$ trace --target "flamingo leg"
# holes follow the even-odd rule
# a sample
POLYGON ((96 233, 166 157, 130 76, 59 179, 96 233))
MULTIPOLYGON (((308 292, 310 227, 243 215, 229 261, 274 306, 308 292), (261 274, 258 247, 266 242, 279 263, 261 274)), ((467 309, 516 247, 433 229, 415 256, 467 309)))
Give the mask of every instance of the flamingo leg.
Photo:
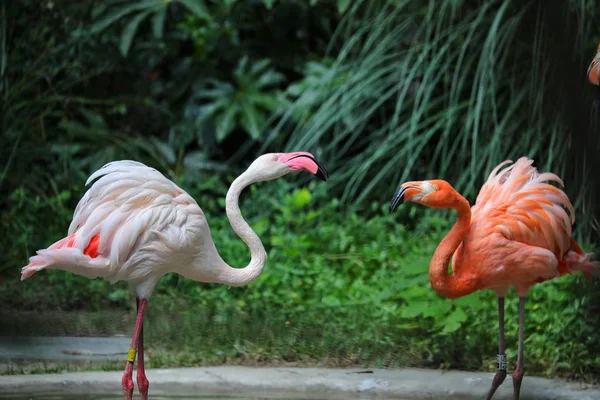
MULTIPOLYGON (((149 382, 145 374, 144 358, 143 325, 143 321, 142 321, 140 330, 140 334, 138 344, 138 352, 137 375, 137 381, 138 389, 140 393, 142 400, 147 400, 148 396, 149 382)), ((137 308, 139 313, 139 310, 141 299, 137 299, 137 308)))
POLYGON ((143 316, 147 303, 147 299, 139 299, 138 305, 137 316, 131 344, 128 354, 125 370, 122 379, 122 386, 125 400, 132 400, 134 386, 132 377, 133 369, 133 364, 135 360, 135 356, 139 341, 141 330, 143 323, 143 316))
POLYGON ((519 322, 518 345, 518 351, 517 364, 512 376, 513 378, 514 396, 514 400, 519 400, 521 384, 524 375, 523 356, 524 327, 525 302, 526 297, 519 297, 519 322))
POLYGON ((498 388, 504 381, 507 375, 506 366, 505 346, 504 339, 504 297, 499 296, 498 299, 499 330, 499 352, 497 358, 497 363, 498 369, 493 379, 492 385, 486 397, 486 400, 491 400, 494 394, 498 388))

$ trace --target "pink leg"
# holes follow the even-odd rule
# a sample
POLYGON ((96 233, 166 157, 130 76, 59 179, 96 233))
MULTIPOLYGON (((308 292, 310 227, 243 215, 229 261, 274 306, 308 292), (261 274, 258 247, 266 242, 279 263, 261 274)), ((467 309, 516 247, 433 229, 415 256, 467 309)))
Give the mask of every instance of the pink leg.
POLYGON ((521 384, 524 376, 523 353, 524 329, 524 321, 525 305, 526 297, 519 297, 519 321, 518 344, 518 349, 517 364, 515 369, 513 373, 513 378, 514 400, 519 400, 521 384))
POLYGON ((497 358, 497 371, 493 379, 492 385, 487 394, 486 400, 491 400, 499 386, 503 383, 505 379, 507 374, 505 362, 505 349, 504 336, 505 332, 504 325, 504 316, 505 300, 504 296, 499 296, 498 299, 499 331, 499 352, 497 358))
MULTIPOLYGON (((138 345, 138 353, 137 376, 137 381, 138 389, 141 395, 142 400, 147 400, 148 396, 149 382, 145 374, 144 359, 144 354, 143 331, 143 323, 142 323, 138 345)), ((141 300, 138 299, 138 311, 140 304, 141 300)))
POLYGON ((132 400, 134 386, 132 377, 133 369, 133 364, 135 360, 135 353, 137 348, 143 322, 143 314, 147 304, 147 299, 140 299, 138 309, 136 321, 131 344, 129 351, 124 374, 122 380, 122 384, 125 400, 132 400))

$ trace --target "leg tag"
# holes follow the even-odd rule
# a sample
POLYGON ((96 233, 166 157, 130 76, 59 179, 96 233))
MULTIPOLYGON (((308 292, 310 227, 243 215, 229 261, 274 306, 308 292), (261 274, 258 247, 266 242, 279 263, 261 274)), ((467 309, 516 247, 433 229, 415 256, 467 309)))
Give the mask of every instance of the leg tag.
POLYGON ((127 357, 127 361, 132 363, 135 361, 136 353, 136 349, 133 348, 129 348, 128 350, 127 357))
POLYGON ((507 363, 506 355, 503 353, 497 355, 497 369, 499 370, 506 371, 507 363))

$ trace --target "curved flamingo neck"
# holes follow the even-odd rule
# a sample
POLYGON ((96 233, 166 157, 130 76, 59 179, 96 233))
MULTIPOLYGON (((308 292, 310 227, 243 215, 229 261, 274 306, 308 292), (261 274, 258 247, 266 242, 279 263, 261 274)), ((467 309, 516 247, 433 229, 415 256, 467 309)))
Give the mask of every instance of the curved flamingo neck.
POLYGON ((235 268, 226 263, 219 253, 212 238, 207 224, 203 231, 204 239, 188 268, 177 270, 179 274, 196 281, 221 283, 231 286, 243 286, 253 282, 260 276, 266 263, 267 255, 261 241, 257 235, 243 218, 239 206, 239 197, 244 188, 255 182, 262 180, 260 171, 249 168, 232 183, 227 193, 225 202, 227 216, 232 227, 236 233, 246 244, 250 250, 251 260, 245 268, 235 268))
POLYGON ((245 242, 249 249, 251 254, 251 259, 248 265, 243 268, 233 268, 223 261, 219 255, 220 261, 217 276, 218 282, 233 286, 243 286, 253 282, 261 275, 267 260, 267 254, 259 237, 244 219, 239 208, 239 198, 242 192, 246 187, 255 182, 261 179, 254 171, 249 169, 237 178, 231 185, 227 193, 225 203, 226 209, 226 213, 232 227, 238 236, 245 242))
MULTIPOLYGON (((431 260, 429 271, 429 276, 431 285, 436 292, 442 296, 451 299, 467 295, 477 290, 474 280, 470 279, 459 274, 449 275, 448 266, 451 258, 470 230, 471 216, 471 210, 468 201, 463 197, 457 193, 457 199, 456 204, 452 208, 457 211, 457 220, 451 229, 439 244, 431 260)), ((455 268, 456 272, 460 270, 455 268)))

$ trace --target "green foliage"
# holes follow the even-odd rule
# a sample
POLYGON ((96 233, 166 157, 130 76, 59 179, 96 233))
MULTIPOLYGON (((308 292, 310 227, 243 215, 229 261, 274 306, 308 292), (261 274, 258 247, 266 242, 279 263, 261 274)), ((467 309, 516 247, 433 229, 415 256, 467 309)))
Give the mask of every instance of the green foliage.
POLYGON ((153 36, 157 39, 163 38, 164 27, 168 6, 172 3, 179 3, 183 5, 195 15, 201 18, 211 18, 203 0, 151 0, 133 1, 115 0, 102 2, 96 5, 92 11, 92 15, 96 20, 91 26, 90 31, 95 34, 99 33, 110 26, 118 23, 127 17, 130 18, 126 23, 121 33, 119 47, 120 51, 123 56, 127 56, 134 37, 140 26, 147 19, 151 20, 153 36))
POLYGON ((280 83, 286 78, 269 67, 269 60, 260 60, 249 66, 248 57, 243 57, 233 72, 235 85, 217 80, 209 80, 196 90, 195 90, 185 110, 186 115, 193 120, 195 127, 201 132, 214 131, 216 142, 221 143, 230 135, 235 126, 240 126, 255 140, 261 139, 264 127, 266 116, 280 109, 282 102, 277 93, 272 90, 274 86, 280 83))

